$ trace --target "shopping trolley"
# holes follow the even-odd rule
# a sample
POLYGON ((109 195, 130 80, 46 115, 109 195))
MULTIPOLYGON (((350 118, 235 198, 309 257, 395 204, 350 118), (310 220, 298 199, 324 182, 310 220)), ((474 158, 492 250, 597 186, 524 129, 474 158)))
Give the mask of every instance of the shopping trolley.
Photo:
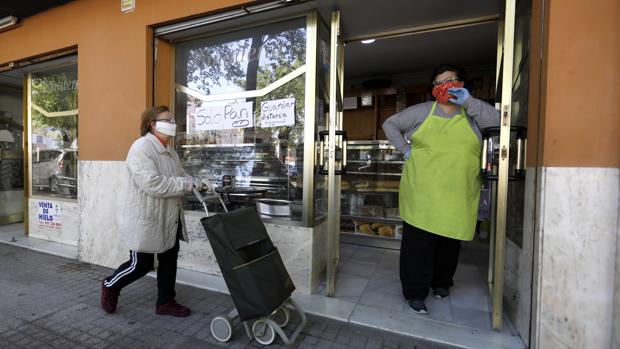
POLYGON ((202 204, 207 216, 200 220, 211 246, 235 306, 229 313, 215 317, 211 322, 211 332, 218 341, 223 342, 230 340, 233 330, 232 323, 237 317, 241 321, 248 337, 256 339, 260 344, 268 345, 274 342, 277 333, 287 345, 293 343, 307 323, 306 315, 291 297, 295 287, 284 265, 277 249, 273 244, 255 208, 244 208, 229 212, 220 195, 216 193, 201 193, 194 189, 194 194, 202 204), (301 320, 289 337, 284 331, 291 318, 291 311, 298 314, 301 320), (207 202, 218 202, 223 206, 225 213, 210 216, 207 202))

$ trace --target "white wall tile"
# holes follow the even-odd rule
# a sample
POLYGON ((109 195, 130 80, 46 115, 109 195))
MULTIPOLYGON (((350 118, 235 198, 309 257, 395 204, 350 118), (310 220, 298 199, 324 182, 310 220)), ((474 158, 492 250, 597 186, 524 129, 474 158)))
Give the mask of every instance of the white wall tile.
POLYGON ((545 168, 543 179, 545 189, 541 220, 542 228, 540 276, 540 311, 539 348, 610 348, 612 343, 612 322, 618 217, 619 170, 599 168, 545 168))

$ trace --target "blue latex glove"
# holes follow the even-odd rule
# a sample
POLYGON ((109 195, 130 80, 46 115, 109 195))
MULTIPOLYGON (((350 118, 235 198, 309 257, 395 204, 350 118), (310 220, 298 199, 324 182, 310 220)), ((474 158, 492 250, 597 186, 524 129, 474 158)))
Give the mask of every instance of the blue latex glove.
POLYGON ((462 106, 469 97, 471 96, 468 90, 464 88, 451 88, 447 90, 449 91, 448 92, 455 97, 448 100, 454 104, 462 106))
POLYGON ((408 149, 404 154, 404 160, 408 160, 410 157, 411 149, 408 149))

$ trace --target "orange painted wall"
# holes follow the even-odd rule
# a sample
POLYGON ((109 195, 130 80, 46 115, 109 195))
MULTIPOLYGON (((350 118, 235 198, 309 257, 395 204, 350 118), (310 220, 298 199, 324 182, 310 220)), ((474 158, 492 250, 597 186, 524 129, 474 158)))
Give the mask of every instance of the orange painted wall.
MULTIPOLYGON (((152 36, 150 25, 177 20, 248 2, 247 0, 221 0, 205 1, 183 0, 137 0, 136 11, 126 14, 120 13, 120 1, 104 0, 78 0, 25 19, 20 27, 0 33, 0 64, 23 59, 68 47, 78 45, 80 160, 123 160, 130 144, 138 135, 138 121, 141 111, 152 103, 152 36)), ((542 94, 535 101, 540 103, 540 149, 538 163, 545 166, 569 166, 620 167, 620 111, 617 106, 620 99, 620 29, 620 0, 591 0, 586 7, 580 0, 548 1, 543 53, 541 65, 532 70, 540 69, 542 94)), ((528 163, 534 157, 529 152, 528 163)), ((531 136, 535 125, 530 124, 531 136)), ((166 96, 156 98, 161 101, 166 96)))
POLYGON ((577 0, 564 0, 562 1, 549 1, 548 26, 548 46, 543 61, 543 95, 540 99, 544 109, 541 113, 544 124, 544 137, 543 142, 544 152, 542 164, 546 166, 565 167, 620 167, 620 59, 620 0, 591 0, 586 2, 577 0))
POLYGON ((130 145, 139 135, 139 117, 141 112, 152 103, 152 34, 150 26, 161 23, 197 15, 249 2, 248 0, 137 0, 135 12, 124 14, 120 12, 120 0, 78 0, 25 19, 20 27, 0 33, 0 64, 19 60, 76 45, 78 49, 79 153, 80 160, 123 160, 130 145))
POLYGON ((530 60, 529 75, 528 98, 528 116, 527 135, 528 145, 526 149, 526 167, 531 167, 539 165, 539 161, 543 148, 537 146, 539 130, 544 130, 544 124, 541 120, 540 101, 541 68, 541 60, 533 58, 538 56, 536 53, 540 52, 543 41, 542 35, 543 31, 542 19, 543 13, 543 7, 542 0, 532 0, 532 15, 530 25, 530 60))
POLYGON ((154 87, 155 85, 154 105, 171 105, 172 95, 172 45, 164 40, 156 39, 157 51, 156 63, 154 69, 154 87))

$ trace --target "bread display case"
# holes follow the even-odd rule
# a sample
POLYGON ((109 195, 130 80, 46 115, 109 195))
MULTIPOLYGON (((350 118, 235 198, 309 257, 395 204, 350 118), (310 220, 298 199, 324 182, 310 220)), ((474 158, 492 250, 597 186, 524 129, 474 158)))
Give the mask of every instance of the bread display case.
POLYGON ((399 215, 398 198, 400 179, 404 162, 403 154, 398 151, 387 141, 352 141, 348 142, 347 159, 347 173, 342 176, 341 189, 341 233, 346 234, 356 234, 391 239, 400 239, 402 235, 402 220, 399 215))

